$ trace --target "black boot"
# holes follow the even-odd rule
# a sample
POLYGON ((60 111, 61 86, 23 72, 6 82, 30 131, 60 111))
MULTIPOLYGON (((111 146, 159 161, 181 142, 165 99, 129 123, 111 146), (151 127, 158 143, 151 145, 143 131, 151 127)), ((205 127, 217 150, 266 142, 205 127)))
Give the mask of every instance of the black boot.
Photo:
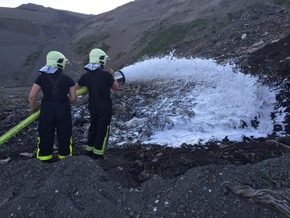
POLYGON ((86 156, 93 157, 94 154, 93 151, 86 151, 86 156))
POLYGON ((104 159, 104 156, 102 155, 93 154, 93 159, 104 159))

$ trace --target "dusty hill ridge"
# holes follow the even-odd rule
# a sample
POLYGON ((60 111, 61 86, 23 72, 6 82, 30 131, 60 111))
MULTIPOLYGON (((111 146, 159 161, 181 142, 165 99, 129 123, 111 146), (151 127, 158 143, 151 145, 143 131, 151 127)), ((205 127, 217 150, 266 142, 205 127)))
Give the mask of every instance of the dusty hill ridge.
MULTIPOLYGON (((87 18, 92 15, 90 15, 76 12, 67 11, 69 10, 64 10, 56 9, 48 7, 43 7, 45 6, 30 3, 26 4, 22 4, 16 8, 23 9, 34 11, 44 12, 51 13, 60 12, 68 14, 72 16, 72 17, 76 17, 87 18)), ((74 18, 68 21, 71 22, 75 22, 74 18)))
MULTIPOLYGON (((74 27, 77 23, 81 22, 85 17, 89 17, 88 15, 79 16, 79 14, 51 9, 36 5, 28 4, 14 9, 8 8, 0 8, 0 39, 1 49, 0 53, 1 57, 1 86, 13 86, 26 85, 30 83, 34 80, 39 68, 43 66, 46 54, 51 50, 61 50, 66 53, 70 54, 69 44, 71 36, 76 31, 74 27)), ((68 59, 72 56, 68 55, 68 59)))

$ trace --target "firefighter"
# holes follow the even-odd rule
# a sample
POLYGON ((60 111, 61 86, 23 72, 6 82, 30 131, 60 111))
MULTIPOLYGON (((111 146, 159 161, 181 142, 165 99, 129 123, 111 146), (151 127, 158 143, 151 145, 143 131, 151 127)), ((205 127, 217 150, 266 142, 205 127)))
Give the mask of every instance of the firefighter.
POLYGON ((114 73, 112 70, 108 71, 104 71, 104 67, 108 58, 107 54, 103 50, 95 48, 90 51, 89 58, 89 62, 84 68, 86 71, 80 78, 76 85, 76 90, 84 86, 88 87, 89 99, 88 104, 88 108, 90 115, 90 124, 86 148, 86 152, 88 156, 91 156, 95 159, 101 158, 102 160, 105 152, 109 137, 111 119, 112 117, 112 109, 113 109, 111 97, 111 88, 115 91, 119 91, 119 85, 117 80, 115 80, 114 73))
POLYGON ((39 70, 40 74, 36 79, 31 89, 29 96, 29 102, 32 114, 37 111, 37 96, 41 90, 43 94, 41 102, 40 111, 38 131, 39 134, 36 157, 42 161, 51 161, 53 157, 53 150, 55 131, 56 131, 58 146, 58 158, 62 159, 68 156, 72 156, 72 122, 70 104, 76 100, 75 83, 72 78, 66 75, 62 72, 68 62, 68 61, 63 54, 57 51, 50 51, 46 57, 46 65, 39 70))

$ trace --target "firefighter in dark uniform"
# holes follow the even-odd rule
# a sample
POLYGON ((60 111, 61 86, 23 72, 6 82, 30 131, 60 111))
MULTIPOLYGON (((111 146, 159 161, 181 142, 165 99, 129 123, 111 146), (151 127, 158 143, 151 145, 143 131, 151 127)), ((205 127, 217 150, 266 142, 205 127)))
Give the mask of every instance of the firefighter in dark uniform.
POLYGON ((38 131, 39 133, 37 151, 36 157, 42 161, 50 161, 53 157, 53 150, 55 131, 56 129, 58 145, 58 158, 62 160, 66 156, 72 156, 72 122, 70 104, 76 100, 75 84, 72 78, 66 75, 62 72, 65 67, 65 65, 68 61, 63 54, 57 51, 52 51, 47 54, 46 61, 46 65, 39 70, 40 74, 36 79, 31 89, 29 96, 29 102, 32 114, 38 110, 36 104, 38 94, 42 89, 43 96, 41 102, 38 131))
POLYGON ((107 54, 101 49, 96 48, 92 49, 89 55, 89 62, 84 68, 86 71, 81 77, 76 85, 76 90, 84 86, 88 87, 89 98, 88 107, 90 115, 90 125, 88 134, 88 138, 86 148, 87 155, 92 157, 96 159, 103 158, 106 148, 109 137, 111 119, 112 117, 112 111, 111 88, 115 91, 119 91, 119 84, 115 79, 113 71, 105 71, 104 66, 108 58, 107 54))

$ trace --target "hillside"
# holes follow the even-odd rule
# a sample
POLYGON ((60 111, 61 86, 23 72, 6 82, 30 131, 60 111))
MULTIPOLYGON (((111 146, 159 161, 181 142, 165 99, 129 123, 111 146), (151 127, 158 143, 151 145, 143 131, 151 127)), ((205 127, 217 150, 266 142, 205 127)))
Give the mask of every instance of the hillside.
POLYGON ((112 59, 112 67, 117 68, 128 65, 141 58, 145 55, 149 56, 162 54, 171 52, 173 49, 178 54, 185 56, 211 57, 223 60, 244 58, 248 54, 273 42, 286 37, 289 33, 289 3, 285 3, 284 8, 277 5, 277 1, 264 1, 258 0, 252 1, 248 0, 228 1, 223 0, 209 1, 192 1, 188 0, 182 1, 170 1, 165 4, 162 1, 154 0, 149 2, 145 1, 135 1, 109 12, 93 17, 81 23, 78 27, 80 31, 73 37, 73 48, 79 53, 84 55, 88 52, 90 45, 96 45, 101 47, 109 53, 112 59), (242 39, 244 33, 246 38, 242 39))
POLYGON ((4 80, 0 80, 0 86, 30 85, 34 81, 36 73, 43 64, 48 51, 55 49, 61 50, 73 64, 67 66, 67 70, 72 77, 77 79, 81 72, 82 67, 88 60, 88 53, 92 47, 99 47, 106 51, 111 58, 110 66, 116 70, 135 62, 143 57, 168 53, 174 50, 178 55, 189 56, 210 57, 220 60, 233 60, 242 64, 247 60, 247 55, 273 42, 285 38, 289 33, 289 3, 277 0, 266 1, 260 0, 242 0, 229 1, 225 0, 205 1, 192 0, 174 1, 168 1, 165 5, 162 1, 156 0, 150 1, 138 0, 119 7, 109 12, 94 16, 86 15, 53 9, 31 4, 23 5, 17 8, 0 8, 0 38, 2 57, 6 57, 1 60, 2 70, 0 74, 4 80), (10 62, 16 58, 17 62, 10 62))
MULTIPOLYGON (((120 147, 110 144, 104 160, 94 160, 84 155, 85 136, 88 124, 88 115, 84 104, 87 99, 85 95, 73 105, 73 112, 80 111, 81 116, 74 120, 73 134, 74 142, 74 156, 50 163, 43 163, 34 158, 37 138, 36 122, 32 124, 0 146, 0 217, 173 217, 270 217, 290 217, 290 184, 289 163, 290 159, 289 126, 289 114, 285 121, 285 137, 279 137, 274 134, 266 138, 253 139, 245 137, 243 142, 232 142, 226 138, 219 142, 210 142, 205 145, 193 144, 184 144, 179 148, 166 147, 154 144, 148 145, 133 143, 124 134, 124 145, 120 147)), ((290 5, 288 1, 274 0, 269 1, 257 0, 170 0, 166 1, 156 0, 137 0, 106 13, 88 17, 73 13, 32 5, 25 5, 15 9, 0 8, 0 42, 4 49, 0 51, 3 58, 0 62, 3 67, 0 94, 0 136, 29 115, 27 98, 31 82, 36 78, 37 69, 43 65, 46 53, 50 49, 60 48, 73 63, 67 70, 74 78, 78 78, 83 64, 91 47, 97 46, 105 49, 111 58, 109 66, 117 69, 135 62, 144 55, 155 55, 168 53, 174 51, 177 56, 213 58, 221 64, 230 60, 246 73, 254 74, 260 78, 262 83, 281 87, 281 92, 277 95, 278 107, 285 108, 285 112, 289 112, 290 35, 290 5)), ((120 92, 113 96, 115 111, 113 123, 114 131, 118 132, 118 127, 136 115, 133 105, 145 97, 145 103, 156 101, 158 96, 165 96, 173 84, 165 80, 154 83, 139 82, 123 85, 120 92)), ((282 126, 275 126, 275 132, 281 131, 282 126)), ((180 85, 184 91, 188 87, 180 85)))
MULTIPOLYGON (((2 57, 0 62, 1 68, 0 77, 1 75, 0 87, 18 86, 31 84, 36 77, 39 68, 41 68, 45 63, 45 58, 48 51, 55 50, 60 50, 68 54, 68 58, 72 59, 70 46, 70 36, 76 32, 74 26, 89 16, 87 15, 80 15, 77 13, 62 11, 31 4, 26 5, 22 5, 17 8, 0 8, 0 42, 1 46, 0 55, 2 57)), ((75 66, 73 63, 71 67, 75 66)))

